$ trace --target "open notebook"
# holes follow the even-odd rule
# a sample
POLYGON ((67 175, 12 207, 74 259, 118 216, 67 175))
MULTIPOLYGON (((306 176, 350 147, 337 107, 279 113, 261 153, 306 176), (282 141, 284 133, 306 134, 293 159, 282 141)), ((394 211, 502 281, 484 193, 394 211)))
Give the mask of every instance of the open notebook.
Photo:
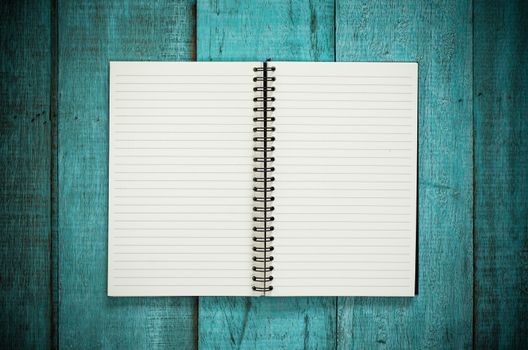
POLYGON ((412 63, 187 62, 110 62, 109 202, 108 296, 238 295, 243 296, 410 296, 415 295, 417 199, 417 63, 412 63))

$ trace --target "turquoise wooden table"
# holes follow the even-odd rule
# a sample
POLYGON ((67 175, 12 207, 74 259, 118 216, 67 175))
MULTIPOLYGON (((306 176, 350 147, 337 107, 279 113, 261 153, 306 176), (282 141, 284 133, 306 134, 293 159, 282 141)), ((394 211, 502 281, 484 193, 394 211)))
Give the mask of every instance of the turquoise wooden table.
POLYGON ((0 344, 2 348, 141 349, 161 348, 244 349, 358 349, 527 348, 523 337, 528 330, 528 38, 528 1, 475 0, 411 1, 374 0, 268 1, 203 0, 105 1, 24 0, 2 2, 0 27, 1 197, 0 344), (419 61, 419 262, 419 295, 414 298, 236 298, 232 297, 180 298, 107 298, 106 293, 107 237, 108 61, 113 60, 262 60, 268 57, 278 60, 324 61, 419 61))

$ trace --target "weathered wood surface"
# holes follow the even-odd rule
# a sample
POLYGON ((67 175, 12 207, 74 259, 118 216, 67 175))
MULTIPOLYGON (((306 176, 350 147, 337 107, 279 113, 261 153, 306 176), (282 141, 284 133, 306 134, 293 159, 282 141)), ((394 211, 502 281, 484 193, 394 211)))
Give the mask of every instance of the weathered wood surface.
POLYGON ((475 144, 475 257, 476 264, 475 285, 475 348, 521 349, 527 347, 525 336, 528 330, 528 70, 528 1, 496 1, 480 0, 475 2, 474 58, 475 144))
POLYGON ((59 201, 59 287, 60 291, 59 320, 59 347, 64 348, 108 348, 112 349, 193 348, 195 343, 195 298, 107 298, 107 256, 108 86, 109 60, 190 60, 192 56, 192 36, 194 25, 192 0, 175 3, 171 1, 102 1, 59 1, 59 177, 58 181, 59 201))
POLYGON ((322 1, 197 1, 197 24, 192 0, 176 1, 23 1, 2 1, 0 31, 0 109, 2 178, 0 223, 2 231, 0 289, 0 348, 44 348, 57 345, 64 348, 267 348, 524 348, 523 336, 528 330, 527 258, 528 214, 528 105, 527 92, 528 10, 526 1, 453 0, 441 1, 330 0, 322 1), (107 234, 108 60, 192 60, 198 55, 198 60, 250 60, 393 61, 418 61, 420 65, 420 192, 420 295, 413 299, 381 298, 200 298, 198 305, 195 298, 106 298, 107 234), (193 38, 197 32, 197 48, 193 38))
MULTIPOLYGON (((226 1, 198 1, 197 36, 197 60, 209 60, 222 61, 245 60, 262 61, 269 57, 275 60, 334 61, 334 1, 323 1, 316 3, 301 1, 255 1, 242 2, 226 1)), ((199 299, 199 347, 205 349, 292 349, 307 348, 330 349, 335 347, 336 339, 335 329, 336 325, 335 298, 248 298, 216 297, 199 299)))
POLYGON ((0 3, 0 102, 0 226, 1 234, 0 257, 0 348, 46 348, 51 340, 50 304, 50 239, 51 235, 50 214, 51 209, 50 188, 50 154, 51 150, 50 123, 50 66, 51 58, 50 35, 50 2, 33 0, 14 2, 4 1, 0 3))
POLYGON ((419 295, 413 299, 339 298, 338 309, 338 347, 342 349, 355 348, 362 349, 375 348, 410 349, 470 348, 472 344, 472 206, 473 200, 472 175, 472 42, 471 1, 452 0, 439 2, 423 1, 416 2, 402 1, 391 2, 379 0, 366 2, 360 1, 337 1, 336 45, 337 61, 416 61, 419 65, 419 295))

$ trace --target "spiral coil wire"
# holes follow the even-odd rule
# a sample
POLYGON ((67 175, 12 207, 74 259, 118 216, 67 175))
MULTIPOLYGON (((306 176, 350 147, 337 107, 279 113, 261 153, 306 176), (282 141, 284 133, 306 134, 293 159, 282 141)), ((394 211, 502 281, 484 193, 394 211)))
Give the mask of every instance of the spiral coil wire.
POLYGON ((255 95, 254 101, 255 105, 253 109, 255 115, 253 119, 254 125, 253 149, 254 153, 253 199, 254 203, 253 212, 253 271, 253 291, 260 292, 264 295, 273 290, 272 282, 273 278, 272 274, 273 268, 272 263, 274 259, 272 255, 274 248, 272 244, 274 240, 272 233, 274 229, 273 224, 274 218, 273 213, 274 209, 273 204, 274 199, 273 194, 274 188, 273 183, 274 179, 273 174, 275 169, 273 163, 275 159, 273 155, 275 138, 272 133, 276 130, 272 123, 276 120, 272 115, 276 108, 272 106, 275 99, 272 95, 276 88, 272 86, 276 78, 272 75, 276 68, 268 65, 268 60, 260 67, 255 67, 254 71, 256 75, 253 79, 256 85, 254 89, 255 95))

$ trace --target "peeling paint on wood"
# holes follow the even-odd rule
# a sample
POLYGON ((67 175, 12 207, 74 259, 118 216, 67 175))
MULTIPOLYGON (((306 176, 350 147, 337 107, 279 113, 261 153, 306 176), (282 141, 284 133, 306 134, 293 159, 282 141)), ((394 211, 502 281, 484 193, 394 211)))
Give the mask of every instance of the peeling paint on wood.
POLYGON ((60 268, 59 346, 63 348, 193 348, 195 344, 194 328, 195 298, 107 298, 107 237, 108 105, 108 73, 110 60, 191 60, 192 31, 195 25, 191 14, 193 1, 95 1, 83 2, 59 1, 59 181, 59 249, 58 256, 60 268))
POLYGON ((51 325, 50 320, 50 226, 50 66, 50 3, 46 1, 28 1, 0 2, 0 100, 0 230, 1 234, 0 255, 0 347, 17 349, 32 348, 45 348, 49 346, 51 325))
POLYGON ((475 348, 520 349, 526 347, 525 335, 528 330, 528 96, 528 1, 488 1, 475 2, 475 53, 474 89, 475 109, 475 266, 475 348))
POLYGON ((338 343, 340 349, 359 348, 429 349, 450 348, 467 348, 472 346, 472 210, 473 196, 472 179, 473 173, 472 162, 472 12, 471 1, 454 0, 438 2, 427 1, 411 2, 410 1, 338 1, 336 32, 337 60, 368 61, 416 61, 419 65, 419 294, 414 298, 339 298, 338 343))

